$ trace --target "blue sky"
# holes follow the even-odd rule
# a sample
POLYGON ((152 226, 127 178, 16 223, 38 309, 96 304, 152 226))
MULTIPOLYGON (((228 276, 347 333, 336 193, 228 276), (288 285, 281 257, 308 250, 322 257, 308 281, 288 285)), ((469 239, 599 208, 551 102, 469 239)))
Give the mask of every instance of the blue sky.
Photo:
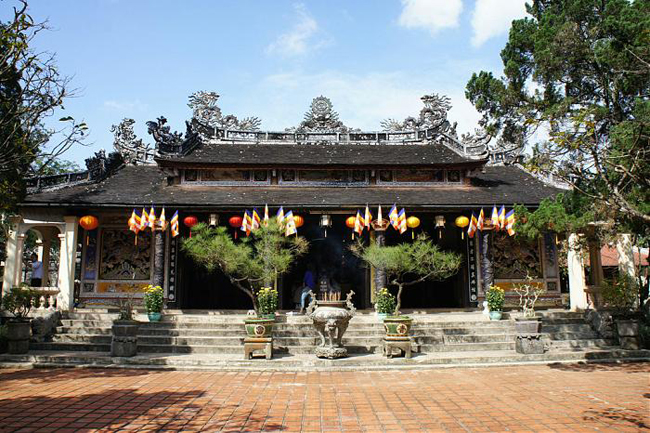
MULTIPOLYGON (((72 76, 79 95, 65 104, 65 113, 86 121, 91 129, 87 147, 72 149, 65 157, 83 165, 83 159, 101 148, 112 150, 111 126, 127 116, 136 119, 136 133, 147 142, 154 142, 146 133, 145 122, 164 114, 174 129, 184 131, 184 122, 191 114, 186 98, 196 90, 216 91, 221 95, 220 106, 224 114, 260 117, 263 129, 279 130, 299 124, 312 98, 322 94, 330 98, 345 125, 368 130, 378 130, 380 120, 389 117, 400 119, 420 112, 420 96, 426 93, 442 93, 452 97, 451 121, 457 121, 459 132, 472 131, 479 116, 464 96, 465 85, 472 73, 487 69, 500 75, 503 68, 498 54, 506 42, 510 20, 524 16, 524 0, 458 0, 250 1, 40 0, 30 0, 30 12, 36 20, 48 19, 53 31, 42 34, 34 43, 36 49, 56 53, 61 73, 72 76)), ((0 1, 4 19, 12 0, 0 1)))

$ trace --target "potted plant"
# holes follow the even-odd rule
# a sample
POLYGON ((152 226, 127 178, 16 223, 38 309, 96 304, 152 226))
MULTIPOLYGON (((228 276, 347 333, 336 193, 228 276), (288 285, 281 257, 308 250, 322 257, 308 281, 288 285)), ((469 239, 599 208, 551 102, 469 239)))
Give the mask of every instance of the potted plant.
POLYGON ((130 288, 126 290, 126 296, 118 298, 119 306, 118 318, 113 321, 112 328, 111 356, 124 357, 129 357, 137 355, 137 338, 140 323, 134 317, 134 295, 137 290, 136 288, 130 288))
POLYGON ((412 242, 389 246, 373 244, 366 246, 360 241, 351 247, 353 253, 377 269, 383 269, 390 284, 398 288, 395 307, 391 314, 384 319, 385 329, 388 337, 408 337, 412 322, 410 317, 401 315, 401 296, 404 288, 428 280, 443 280, 457 273, 462 261, 461 256, 457 253, 441 251, 425 234, 421 234, 412 242))
POLYGON ((612 311, 612 316, 616 326, 616 330, 621 347, 625 349, 635 350, 640 348, 639 340, 640 332, 639 319, 642 315, 635 311, 638 303, 638 296, 639 294, 638 285, 634 279, 624 274, 621 274, 612 280, 607 280, 601 285, 601 292, 604 306, 612 311))
POLYGON ((33 301, 38 298, 36 292, 24 284, 19 287, 13 287, 6 293, 2 299, 2 307, 12 315, 9 319, 6 326, 7 351, 11 354, 26 354, 29 350, 29 342, 31 335, 31 318, 27 317, 32 307, 33 301))
POLYGON ((503 307, 505 298, 505 290, 497 286, 491 285, 486 295, 486 299, 488 303, 489 312, 489 316, 491 320, 501 320, 503 307))
POLYGON ((387 288, 382 288, 378 293, 377 291, 375 307, 378 317, 383 320, 390 314, 394 312, 396 304, 395 296, 392 295, 387 288))
POLYGON ((275 320, 275 314, 277 310, 278 304, 278 293, 276 289, 269 287, 264 287, 258 291, 257 296, 258 303, 259 309, 259 317, 271 319, 275 320))
POLYGON ((162 288, 163 287, 150 285, 145 288, 144 299, 144 303, 147 314, 150 322, 156 322, 160 321, 161 317, 161 313, 163 308, 164 298, 164 292, 162 288))
POLYGON ((521 316, 515 318, 515 329, 518 334, 536 334, 540 332, 541 328, 541 317, 537 316, 534 309, 535 304, 541 294, 545 292, 545 288, 535 283, 530 275, 527 275, 525 282, 515 285, 514 290, 519 296, 519 305, 522 309, 521 316))
MULTIPOLYGON (((296 259, 307 251, 308 243, 304 238, 297 236, 285 236, 285 229, 272 218, 268 223, 254 230, 249 237, 243 237, 238 241, 233 240, 226 227, 211 227, 202 223, 193 227, 193 237, 184 239, 181 249, 196 262, 204 266, 207 270, 220 269, 236 288, 240 290, 250 298, 256 317, 245 318, 245 328, 252 337, 269 336, 275 319, 270 317, 273 295, 269 291, 259 297, 263 287, 269 287, 278 276, 288 271, 296 259), (264 301, 264 313, 261 308, 260 300, 264 301)), ((273 314, 277 306, 277 296, 274 301, 273 314)))

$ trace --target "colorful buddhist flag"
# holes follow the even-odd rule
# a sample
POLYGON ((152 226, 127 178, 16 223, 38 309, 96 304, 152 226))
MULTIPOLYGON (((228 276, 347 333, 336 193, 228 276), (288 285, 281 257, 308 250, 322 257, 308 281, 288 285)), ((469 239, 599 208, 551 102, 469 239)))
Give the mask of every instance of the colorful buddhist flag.
POLYGON ((367 230, 370 230, 373 217, 368 205, 366 205, 364 217, 363 219, 365 227, 369 229, 367 230))
POLYGON ((502 205, 499 212, 499 229, 501 230, 505 230, 506 228, 506 214, 505 207, 506 206, 502 205))
POLYGON ((401 234, 402 234, 407 231, 408 227, 407 226, 407 220, 405 210, 406 209, 402 208, 399 213, 398 216, 398 229, 400 233, 401 234))
POLYGON ((140 220, 140 230, 142 231, 148 227, 149 219, 149 217, 147 213, 145 208, 143 206, 143 208, 140 220))
POLYGON ((172 237, 175 237, 179 235, 179 220, 178 211, 176 210, 170 221, 170 228, 172 237))
POLYGON ((364 223, 363 219, 359 210, 357 210, 355 221, 354 232, 358 234, 358 235, 362 235, 364 228, 364 223))
POLYGON ((252 212, 251 230, 255 230, 259 228, 260 227, 261 219, 258 212, 256 208, 254 208, 252 212))
POLYGON ((473 238, 474 235, 477 230, 477 219, 473 212, 472 212, 470 220, 470 222, 467 233, 469 238, 473 238))
POLYGON ((135 209, 133 209, 131 216, 128 221, 129 230, 132 231, 137 234, 140 231, 139 226, 140 224, 138 215, 136 213, 135 209))
POLYGON ((266 228, 268 226, 269 216, 269 209, 267 204, 265 204, 264 216, 263 220, 263 224, 266 228))
POLYGON ((377 220, 379 224, 380 227, 383 227, 382 222, 382 218, 383 220, 381 205, 379 205, 378 208, 378 215, 377 220))
POLYGON ((509 235, 512 236, 515 234, 514 226, 515 224, 515 213, 513 208, 512 210, 507 213, 505 218, 506 220, 506 229, 509 235))
POLYGON ((242 218, 242 222, 240 228, 240 230, 246 233, 247 235, 250 234, 251 228, 250 223, 250 219, 248 214, 248 210, 245 210, 243 215, 242 218))
POLYGON ((482 207, 481 209, 478 217, 477 224, 477 229, 481 231, 483 230, 484 226, 484 212, 482 207))
POLYGON ((497 231, 500 229, 499 222, 499 216, 498 211, 496 205, 494 205, 493 208, 491 216, 491 223, 495 231, 497 231))
POLYGON ((389 221, 391 225, 395 230, 399 230, 398 211, 396 205, 397 204, 394 204, 391 209, 388 216, 389 216, 389 221))
POLYGON ((160 229, 160 230, 165 231, 167 227, 167 223, 165 215, 165 211, 164 207, 162 208, 161 214, 158 220, 158 225, 160 229))
POLYGON ((286 228, 285 231, 285 235, 288 236, 295 234, 297 234, 297 229, 295 223, 293 212, 291 211, 292 210, 288 211, 285 217, 286 228))
POLYGON ((148 215, 148 227, 153 231, 155 230, 155 226, 157 218, 156 217, 154 207, 152 206, 148 215))
POLYGON ((285 222, 285 216, 284 211, 282 205, 278 210, 276 214, 276 220, 279 226, 283 226, 285 222))

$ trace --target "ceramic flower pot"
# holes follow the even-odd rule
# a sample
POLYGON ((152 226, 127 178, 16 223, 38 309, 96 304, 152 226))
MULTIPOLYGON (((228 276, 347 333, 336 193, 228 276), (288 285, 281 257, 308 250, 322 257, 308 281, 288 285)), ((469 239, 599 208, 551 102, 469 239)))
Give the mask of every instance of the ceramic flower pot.
POLYGON ((386 333, 386 337, 402 337, 400 338, 408 337, 409 335, 412 324, 412 318, 405 316, 389 316, 384 319, 384 326, 386 333))
POLYGON ((536 334, 540 332, 541 328, 541 317, 515 317, 515 329, 516 333, 520 335, 527 334, 536 334))
POLYGON ((490 311, 489 314, 490 320, 501 320, 502 316, 502 312, 500 311, 490 311))
POLYGON ((147 314, 150 322, 158 322, 161 320, 162 314, 159 312, 148 312, 147 314))
POLYGON ((276 320, 272 319, 259 317, 257 318, 249 318, 245 319, 245 327, 248 337, 255 338, 270 338, 272 335, 273 326, 276 320))

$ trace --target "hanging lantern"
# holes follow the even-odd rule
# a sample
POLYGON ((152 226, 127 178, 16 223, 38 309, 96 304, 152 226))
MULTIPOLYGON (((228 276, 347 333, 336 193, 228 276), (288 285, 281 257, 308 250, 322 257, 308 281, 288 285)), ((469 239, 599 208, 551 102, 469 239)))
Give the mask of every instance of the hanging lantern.
POLYGON ((455 219, 455 225, 461 229, 461 238, 464 239, 464 228, 468 226, 469 224, 469 220, 466 216, 460 216, 455 219))
POLYGON ((198 218, 195 216, 186 216, 183 221, 184 225, 188 227, 190 230, 190 239, 192 236, 191 228, 198 224, 198 218))
POLYGON ((440 229, 439 233, 439 237, 441 240, 442 236, 442 231, 445 227, 445 223, 446 221, 444 216, 442 215, 438 215, 436 216, 435 217, 435 227, 436 229, 440 229))
POLYGON ((95 216, 87 215, 80 218, 79 223, 84 229, 88 231, 96 229, 98 227, 99 223, 98 219, 95 216))
MULTIPOLYGON (((356 221, 356 217, 355 216, 351 216, 347 218, 345 222, 346 226, 351 229, 354 230, 356 221)), ((351 237, 351 239, 354 239, 354 232, 353 230, 351 237)))
POLYGON ((294 215, 294 219, 295 227, 298 228, 304 225, 304 219, 302 216, 298 215, 294 215))
POLYGON ((412 239, 414 239, 414 229, 417 228, 420 224, 420 220, 418 217, 412 216, 408 217, 406 223, 407 223, 407 227, 411 228, 412 232, 412 239))
POLYGON ((235 229, 234 236, 235 239, 237 239, 238 231, 240 230, 238 230, 241 226, 243 221, 242 217, 237 215, 231 217, 228 222, 231 227, 235 229))
POLYGON ((321 217, 320 222, 320 226, 324 228, 324 233, 326 238, 327 236, 327 228, 331 227, 332 225, 332 219, 331 215, 327 214, 322 214, 321 217))

